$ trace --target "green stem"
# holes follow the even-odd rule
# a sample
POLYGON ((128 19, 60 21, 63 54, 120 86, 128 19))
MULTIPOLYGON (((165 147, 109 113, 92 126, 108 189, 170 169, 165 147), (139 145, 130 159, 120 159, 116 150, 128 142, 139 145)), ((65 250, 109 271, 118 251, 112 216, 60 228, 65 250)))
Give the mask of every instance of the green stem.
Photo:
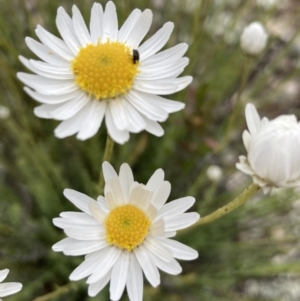
POLYGON ((260 188, 259 186, 253 183, 248 187, 236 198, 232 201, 226 205, 218 209, 212 213, 202 218, 195 224, 191 227, 194 227, 212 222, 217 219, 227 214, 237 208, 243 204, 259 190, 260 188))
POLYGON ((233 110, 230 117, 226 128, 224 137, 222 141, 218 150, 218 152, 221 152, 225 147, 230 137, 230 132, 231 134, 232 129, 235 125, 236 119, 240 111, 241 101, 241 97, 247 82, 249 75, 251 58, 247 57, 246 56, 242 69, 241 80, 234 109, 233 110))
MULTIPOLYGON (((107 137, 105 149, 102 161, 102 163, 106 161, 108 162, 112 159, 111 158, 113 152, 114 142, 109 135, 108 133, 107 136, 107 137)), ((98 184, 100 193, 104 192, 103 191, 104 181, 104 176, 101 167, 99 176, 99 180, 98 184)))
POLYGON ((44 301, 51 300, 63 294, 66 294, 73 290, 76 290, 78 285, 70 282, 69 283, 63 286, 59 287, 54 291, 50 293, 46 294, 42 296, 40 296, 34 299, 33 301, 44 301))

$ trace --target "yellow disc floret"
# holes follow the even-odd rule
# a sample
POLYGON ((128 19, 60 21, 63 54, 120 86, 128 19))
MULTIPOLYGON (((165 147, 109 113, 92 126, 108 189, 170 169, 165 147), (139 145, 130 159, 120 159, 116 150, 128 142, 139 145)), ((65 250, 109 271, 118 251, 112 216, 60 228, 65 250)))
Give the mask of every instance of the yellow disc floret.
POLYGON ((128 92, 133 85, 134 79, 138 72, 138 67, 139 63, 133 61, 133 57, 132 50, 124 44, 119 42, 111 42, 109 41, 103 44, 98 43, 97 45, 90 44, 80 50, 72 62, 72 69, 75 76, 75 81, 78 86, 89 94, 100 100, 105 99, 113 98, 128 92))
POLYGON ((108 244, 115 245, 120 248, 130 251, 136 247, 143 242, 148 232, 148 230, 151 224, 144 212, 140 210, 140 209, 133 205, 126 205, 117 207, 110 212, 105 222, 106 232, 106 237, 108 244))

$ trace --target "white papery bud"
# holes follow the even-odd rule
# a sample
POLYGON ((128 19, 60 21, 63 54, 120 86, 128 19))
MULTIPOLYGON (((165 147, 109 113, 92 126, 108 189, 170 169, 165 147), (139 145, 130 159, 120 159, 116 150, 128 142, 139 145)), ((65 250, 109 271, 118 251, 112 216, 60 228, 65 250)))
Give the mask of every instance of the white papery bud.
POLYGON ((9 108, 4 106, 0 106, 0 120, 4 120, 8 118, 10 116, 10 112, 9 108))
POLYGON ((294 115, 282 115, 270 121, 265 116, 261 120, 253 104, 247 104, 245 112, 247 125, 249 131, 245 130, 243 134, 243 142, 248 153, 247 157, 243 156, 239 157, 240 163, 236 163, 236 167, 243 172, 252 176, 254 182, 261 187, 265 193, 269 192, 272 187, 293 187, 300 186, 300 125, 294 115))
POLYGON ((223 175, 223 172, 220 166, 216 165, 212 165, 210 166, 209 166, 206 173, 208 178, 212 181, 217 181, 221 179, 223 175))
POLYGON ((254 22, 245 27, 244 29, 241 36, 240 40, 240 44, 243 51, 247 54, 255 56, 260 54, 264 49, 266 47, 268 36, 263 26, 260 22, 254 22))

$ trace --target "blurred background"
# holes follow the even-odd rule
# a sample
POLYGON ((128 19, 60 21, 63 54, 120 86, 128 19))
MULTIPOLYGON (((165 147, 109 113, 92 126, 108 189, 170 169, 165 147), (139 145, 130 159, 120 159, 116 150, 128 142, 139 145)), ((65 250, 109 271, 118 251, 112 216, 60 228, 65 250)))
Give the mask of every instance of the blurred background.
MULTIPOLYGON (((167 21, 174 21, 175 27, 167 48, 184 41, 190 45, 187 55, 191 60, 184 73, 194 76, 194 81, 187 89, 169 97, 186 103, 185 110, 174 114, 162 125, 166 133, 161 139, 145 133, 132 134, 129 143, 115 146, 112 162, 117 171, 121 163, 128 162, 133 169, 137 181, 145 183, 157 168, 163 168, 172 186, 170 200, 189 195, 196 196, 196 204, 193 209, 204 216, 229 202, 251 183, 251 179, 235 169, 239 155, 246 153, 240 136, 245 128, 244 108, 246 103, 253 102, 262 116, 273 118, 281 114, 294 114, 300 118, 300 35, 300 1, 295 0, 115 0, 120 25, 134 8, 153 9, 154 21, 147 38, 151 36, 167 21), (244 27, 256 19, 264 24, 269 34, 268 46, 262 55, 256 58, 247 58, 239 48, 239 37, 244 27), (237 102, 237 95, 246 67, 248 74, 241 99, 237 102)), ((24 286, 21 292, 5 299, 12 301, 67 301, 110 300, 107 287, 95 298, 88 297, 85 281, 70 283, 68 277, 74 268, 83 261, 83 257, 69 257, 52 251, 51 246, 64 237, 63 231, 54 227, 51 220, 63 211, 78 211, 63 197, 63 188, 72 188, 93 197, 97 197, 97 185, 106 138, 105 126, 92 139, 82 142, 72 137, 61 140, 55 138, 53 131, 59 122, 52 120, 43 120, 34 116, 33 109, 38 104, 23 92, 23 85, 16 78, 16 71, 27 71, 18 60, 18 55, 35 58, 23 42, 26 35, 37 39, 34 31, 38 23, 59 37, 55 24, 56 9, 62 5, 70 14, 73 3, 77 5, 88 23, 93 0, 0 0, 0 249, 0 270, 8 267, 11 271, 6 281, 22 282, 24 286)), ((161 285, 156 289, 145 284, 144 300, 250 301, 270 300, 275 301, 300 301, 300 190, 276 190, 266 196, 260 193, 232 213, 214 222, 177 235, 178 240, 198 250, 200 258, 191 262, 181 262, 184 272, 177 277, 162 273, 161 285)), ((121 300, 129 300, 125 292, 121 300)))

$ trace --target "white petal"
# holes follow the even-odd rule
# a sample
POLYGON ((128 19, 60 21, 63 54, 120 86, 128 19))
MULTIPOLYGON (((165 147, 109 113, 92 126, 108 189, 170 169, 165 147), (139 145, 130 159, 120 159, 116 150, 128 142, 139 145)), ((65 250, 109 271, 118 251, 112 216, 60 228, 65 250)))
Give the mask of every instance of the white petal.
POLYGON ((169 262, 173 259, 172 252, 171 254, 170 250, 163 245, 156 239, 151 237, 147 237, 143 244, 148 250, 164 261, 169 262))
POLYGON ((49 104, 57 104, 65 102, 72 99, 72 98, 76 97, 80 94, 82 93, 82 92, 78 90, 73 92, 68 93, 54 96, 55 95, 44 95, 38 92, 36 92, 27 87, 24 87, 24 91, 34 99, 42 103, 49 104))
MULTIPOLYGON (((53 220, 53 224, 58 227, 63 229, 71 233, 72 237, 76 239, 78 238, 73 237, 73 233, 74 231, 79 229, 80 231, 80 235, 81 235, 87 232, 90 232, 91 236, 92 237, 97 234, 101 232, 104 232, 104 227, 99 224, 87 224, 79 219, 78 220, 74 219, 62 218, 54 218, 53 220)), ((93 240, 93 238, 89 239, 88 238, 84 238, 84 240, 93 240)))
POLYGON ((100 207, 104 213, 105 211, 106 215, 109 211, 109 209, 108 209, 106 201, 104 197, 100 195, 97 199, 97 202, 100 207))
POLYGON ((20 72, 16 73, 20 81, 21 81, 26 85, 30 87, 43 94, 48 95, 63 94, 72 92, 78 90, 78 87, 75 85, 73 80, 58 80, 46 78, 38 75, 29 74, 20 72))
POLYGON ((179 259, 186 260, 192 260, 197 258, 198 256, 198 252, 195 250, 177 241, 176 241, 169 239, 160 239, 160 242, 170 249, 172 252, 174 257, 179 259))
POLYGON ((167 262, 163 260, 157 256, 152 253, 150 255, 154 262, 157 267, 161 270, 169 274, 173 275, 177 275, 182 272, 182 268, 178 262, 173 258, 172 259, 170 262, 167 262))
POLYGON ((188 212, 190 213, 185 213, 176 215, 174 216, 170 216, 164 217, 165 223, 165 231, 175 231, 186 228, 198 221, 200 217, 198 213, 194 212, 188 212))
POLYGON ((105 182, 107 182, 111 180, 112 178, 117 177, 118 177, 117 173, 116 172, 112 166, 109 162, 105 161, 102 165, 102 169, 104 177, 105 182))
POLYGON ((157 211, 158 212, 155 206, 150 203, 148 208, 146 212, 145 212, 149 220, 152 222, 154 221, 157 215, 157 211))
POLYGON ((171 190, 171 185, 168 181, 164 181, 158 185, 155 189, 155 191, 151 200, 151 204, 152 204, 158 209, 159 209, 164 205, 168 198, 170 194, 171 190))
POLYGON ((125 97, 128 101, 130 103, 140 112, 148 118, 155 121, 164 121, 168 118, 168 114, 166 111, 159 107, 152 104, 151 101, 149 103, 148 99, 151 99, 151 95, 137 91, 131 90, 125 97))
POLYGON ((160 237, 171 238, 176 236, 177 232, 176 231, 172 231, 170 232, 165 232, 161 234, 160 233, 160 237))
POLYGON ((116 12, 116 8, 113 2, 109 1, 106 5, 104 14, 103 25, 104 29, 103 36, 103 40, 105 43, 108 39, 111 41, 116 41, 118 32, 118 21, 116 12))
POLYGON ((193 78, 190 76, 183 76, 185 77, 154 80, 139 80, 134 83, 133 88, 133 89, 149 94, 154 94, 165 95, 174 93, 179 91, 183 89, 189 85, 192 81, 193 78))
POLYGON ((57 252, 61 252, 63 251, 65 247, 67 247, 68 244, 73 241, 73 239, 68 237, 66 238, 65 238, 58 242, 52 246, 53 251, 57 252))
POLYGON ((130 167, 127 163, 123 163, 120 168, 119 176, 121 184, 125 202, 128 202, 129 197, 130 189, 131 186, 134 181, 133 175, 132 171, 130 167))
POLYGON ((92 137, 96 134, 100 127, 102 123, 105 114, 106 108, 106 102, 104 101, 93 100, 92 99, 91 104, 89 111, 86 115, 85 118, 85 122, 83 122, 77 135, 77 139, 81 140, 85 140, 92 137))
POLYGON ((106 126, 109 134, 113 140, 120 144, 123 144, 129 140, 129 132, 126 130, 119 130, 116 126, 113 119, 111 111, 110 106, 107 106, 107 108, 105 118, 106 126))
POLYGON ((62 104, 57 108, 55 110, 51 110, 49 113, 52 118, 56 120, 64 120, 68 119, 72 117, 85 107, 90 101, 90 97, 83 93, 82 94, 75 98, 69 101, 62 104))
POLYGON ((81 224, 86 225, 98 225, 99 223, 93 216, 89 215, 84 212, 61 212, 60 215, 60 217, 68 219, 70 221, 74 221, 76 224, 76 221, 80 221, 81 224))
POLYGON ((160 283, 160 276, 157 268, 152 259, 148 254, 148 252, 146 248, 142 245, 138 246, 140 247, 134 249, 134 252, 143 271, 146 277, 150 283, 153 287, 157 287, 160 283))
POLYGON ((260 128, 262 127, 270 122, 268 118, 267 117, 263 117, 261 121, 260 128))
POLYGON ((242 137, 244 145, 246 150, 249 151, 250 145, 252 141, 252 137, 248 131, 246 130, 244 130, 242 137))
POLYGON ((57 54, 64 59, 68 61, 73 60, 74 56, 70 51, 68 47, 65 42, 55 36, 49 32, 45 30, 42 26, 38 25, 37 26, 36 33, 39 38, 43 44, 47 46, 53 51, 57 54))
POLYGON ((166 24, 149 39, 138 48, 138 50, 140 54, 140 60, 142 61, 159 51, 167 42, 173 30, 174 26, 175 25, 171 22, 167 22, 166 24))
POLYGON ((105 192, 105 197, 106 199, 107 205, 110 211, 114 209, 117 205, 116 206, 115 200, 111 192, 109 191, 110 192, 105 192))
POLYGON ((69 66, 70 63, 61 57, 54 53, 53 52, 50 48, 44 45, 29 37, 25 37, 25 41, 29 49, 39 57, 39 58, 48 63, 55 66, 69 66))
POLYGON ((160 217, 174 216, 180 214, 184 212, 188 209, 193 206, 195 202, 195 198, 191 197, 184 197, 179 199, 178 199, 168 203, 161 208, 160 209, 158 212, 157 219, 162 218, 160 217))
POLYGON ((260 126, 260 118, 254 105, 249 103, 250 104, 247 104, 245 112, 247 124, 249 131, 252 136, 256 134, 260 126))
POLYGON ((101 41, 101 37, 103 36, 103 31, 102 33, 103 27, 103 12, 102 5, 98 3, 94 3, 91 11, 90 28, 90 32, 91 38, 94 44, 96 44, 101 41))
POLYGON ((134 254, 130 255, 130 259, 128 271, 128 275, 131 277, 127 277, 127 283, 126 283, 128 295, 130 300, 133 301, 142 301, 143 297, 143 278, 141 266, 139 264, 134 254))
POLYGON ((175 78, 183 72, 184 68, 188 65, 189 61, 189 59, 185 57, 178 60, 168 63, 170 64, 162 63, 156 67, 156 65, 152 67, 148 66, 144 67, 141 65, 140 69, 139 67, 140 72, 136 77, 135 81, 146 80, 153 80, 171 78, 175 78))
POLYGON ((158 122, 154 121, 151 120, 146 117, 144 117, 146 124, 145 130, 154 135, 158 137, 159 137, 163 136, 164 132, 163 128, 162 128, 158 122))
POLYGON ((90 297, 94 297, 106 286, 109 281, 111 277, 111 272, 109 272, 102 278, 98 281, 98 282, 90 284, 88 290, 88 294, 90 297))
POLYGON ((122 250, 116 247, 110 247, 106 249, 105 248, 106 252, 102 254, 102 258, 100 263, 87 280, 88 285, 89 284, 94 283, 98 281, 107 274, 116 262, 121 254, 122 250))
POLYGON ((55 105, 51 105, 45 104, 46 105, 41 105, 37 107, 34 108, 34 112, 35 116, 40 117, 38 118, 52 119, 52 117, 50 113, 54 110, 59 109, 61 105, 59 104, 55 105))
POLYGON ((85 107, 72 117, 62 122, 56 127, 54 132, 56 137, 60 138, 64 138, 73 135, 79 131, 89 115, 89 110, 91 109, 92 103, 93 102, 89 102, 85 107))
POLYGON ((139 17, 135 24, 131 29, 130 33, 127 38, 126 40, 126 44, 130 45, 133 49, 137 48, 141 42, 148 32, 150 28, 152 21, 153 15, 151 11, 152 10, 146 9, 139 17))
POLYGON ((243 172, 244 173, 252 176, 253 174, 254 176, 254 172, 249 164, 249 163, 246 157, 244 156, 239 156, 240 163, 236 163, 236 168, 243 172))
POLYGON ((93 252, 98 251, 108 246, 108 243, 104 240, 84 241, 73 240, 72 243, 70 243, 64 248, 63 253, 66 255, 72 256, 76 256, 85 255, 93 252))
POLYGON ((131 189, 129 197, 129 204, 135 205, 136 206, 145 212, 147 209, 150 203, 153 193, 153 191, 149 190, 142 184, 139 184, 132 189, 131 189))
POLYGON ((141 11, 138 9, 134 9, 124 23, 120 29, 118 35, 118 41, 122 42, 126 42, 127 39, 131 31, 135 26, 137 21, 139 18, 141 14, 141 11))
POLYGON ((80 43, 83 47, 92 42, 89 32, 87 28, 84 20, 79 10, 76 5, 73 5, 72 9, 73 15, 72 23, 73 23, 74 30, 78 39, 80 43))
POLYGON ((61 36, 72 52, 72 53, 76 55, 78 53, 80 44, 76 36, 73 25, 72 20, 68 14, 66 12, 63 7, 59 7, 57 11, 56 22, 57 28, 61 36))
POLYGON ((148 66, 158 65, 158 66, 163 62, 173 62, 178 59, 182 57, 188 49, 188 45, 185 43, 181 43, 177 45, 158 53, 146 59, 141 62, 141 66, 145 67, 148 66))
POLYGON ((101 239, 105 237, 105 230, 103 226, 99 224, 97 225, 88 225, 84 223, 83 223, 79 220, 68 219, 64 218, 54 218, 53 220, 53 224, 58 227, 64 229, 65 233, 72 238, 79 240, 92 240, 101 239))
POLYGON ((165 223, 163 219, 158 219, 160 220, 155 221, 151 226, 149 230, 149 234, 154 237, 156 237, 160 235, 163 235, 165 231, 165 223))
POLYGON ((86 256, 85 260, 73 271, 69 277, 70 280, 75 281, 80 280, 92 274, 96 267, 99 263, 99 261, 101 262, 103 254, 107 252, 107 249, 109 249, 109 247, 106 248, 88 255, 90 256, 86 256))
POLYGON ((146 127, 146 123, 144 119, 138 111, 124 98, 123 108, 124 108, 126 116, 127 116, 128 123, 127 128, 130 132, 137 133, 141 131, 146 127))
POLYGON ((97 220, 100 224, 104 224, 104 223, 106 216, 105 211, 104 213, 98 204, 99 203, 91 200, 89 203, 89 210, 94 219, 97 220))
POLYGON ((118 130, 125 130, 127 129, 129 124, 128 115, 127 115, 124 107, 126 102, 126 100, 124 100, 121 98, 118 98, 111 100, 109 103, 110 110, 112 115, 113 121, 116 126, 118 130))
POLYGON ((23 285, 20 283, 14 282, 10 282, 12 283, 1 283, 0 286, 0 297, 5 297, 14 294, 18 292, 22 289, 23 285))
MULTIPOLYGON (((126 283, 128 275, 129 260, 130 254, 129 252, 125 251, 123 251, 119 257, 112 270, 111 280, 110 285, 110 299, 114 301, 116 300, 116 301, 120 299, 124 290, 126 283)), ((128 276, 131 277, 131 275, 128 276)))
POLYGON ((155 190, 164 180, 164 171, 161 169, 157 169, 148 181, 146 185, 147 188, 151 190, 155 190))
POLYGON ((2 282, 7 276, 9 272, 9 269, 3 269, 5 270, 1 270, 0 273, 0 282, 2 282))
POLYGON ((54 66, 49 65, 49 64, 38 61, 30 60, 30 61, 25 58, 21 56, 19 56, 20 61, 26 66, 26 68, 35 73, 41 76, 54 79, 59 79, 64 80, 73 79, 74 81, 74 76, 72 72, 66 68, 65 67, 61 68, 54 66))
POLYGON ((109 192, 111 193, 114 200, 115 207, 116 206, 121 206, 128 202, 127 201, 127 200, 125 201, 121 185, 119 177, 113 177, 106 185, 106 193, 109 192))
POLYGON ((71 189, 65 189, 63 193, 64 193, 64 196, 70 201, 78 208, 84 212, 88 214, 90 214, 89 207, 89 202, 94 201, 96 201, 95 200, 84 194, 71 189))
POLYGON ((71 238, 78 240, 88 241, 93 240, 101 239, 101 240, 105 239, 106 235, 106 232, 104 228, 99 225, 98 227, 94 226, 95 227, 87 226, 83 226, 85 227, 79 226, 75 226, 73 225, 69 227, 65 227, 64 230, 65 234, 71 238))

